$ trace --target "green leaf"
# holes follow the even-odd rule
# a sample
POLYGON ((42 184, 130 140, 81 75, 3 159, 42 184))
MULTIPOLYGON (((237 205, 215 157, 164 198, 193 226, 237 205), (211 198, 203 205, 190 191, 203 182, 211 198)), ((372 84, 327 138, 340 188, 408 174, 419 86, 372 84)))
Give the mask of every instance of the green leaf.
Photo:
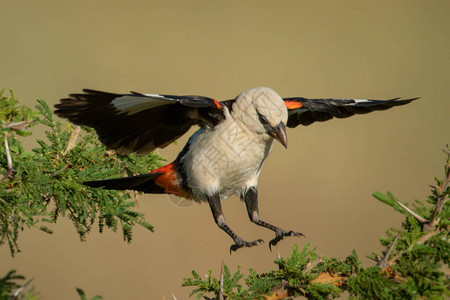
POLYGON ((53 230, 52 230, 45 226, 40 226, 39 229, 44 232, 49 234, 53 234, 53 230))
POLYGON ((82 289, 78 288, 76 288, 76 290, 78 294, 79 295, 81 300, 87 300, 87 297, 85 293, 82 289))

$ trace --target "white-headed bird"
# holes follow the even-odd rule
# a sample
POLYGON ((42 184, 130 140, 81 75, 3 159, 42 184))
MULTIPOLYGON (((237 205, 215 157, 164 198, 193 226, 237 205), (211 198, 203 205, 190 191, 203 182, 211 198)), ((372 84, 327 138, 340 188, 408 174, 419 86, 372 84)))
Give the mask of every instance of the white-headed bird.
POLYGON ((302 97, 282 98, 272 89, 264 87, 257 87, 243 92, 234 99, 219 102, 211 98, 200 96, 181 96, 137 93, 123 94, 109 93, 85 89, 81 94, 72 94, 55 106, 57 115, 79 125, 89 126, 95 129, 101 142, 111 149, 122 155, 134 152, 142 156, 156 149, 165 147, 187 132, 195 124, 201 128, 192 135, 184 148, 173 162, 149 173, 135 176, 86 182, 84 184, 91 187, 119 190, 133 190, 148 193, 166 193, 209 204, 215 223, 235 241, 229 251, 234 251, 242 247, 249 247, 263 243, 261 239, 249 242, 242 239, 227 225, 221 206, 221 200, 236 194, 245 202, 249 218, 256 224, 267 228, 275 232, 275 238, 270 241, 269 247, 275 245, 286 236, 302 236, 301 233, 280 228, 264 221, 259 217, 257 185, 258 178, 265 160, 272 150, 275 140, 287 148, 287 138, 286 127, 294 127, 328 120, 334 118, 343 118, 406 104, 418 98, 408 99, 375 100, 363 99, 307 99, 302 97))

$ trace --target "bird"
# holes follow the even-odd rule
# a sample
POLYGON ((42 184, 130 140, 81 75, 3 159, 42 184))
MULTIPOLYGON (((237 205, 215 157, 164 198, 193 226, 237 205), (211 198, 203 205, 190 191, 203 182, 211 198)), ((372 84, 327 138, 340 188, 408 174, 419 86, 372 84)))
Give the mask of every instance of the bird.
POLYGON ((159 148, 163 148, 171 144, 195 125, 200 127, 191 137, 173 162, 144 174, 125 177, 84 182, 83 184, 90 187, 117 190, 131 190, 153 194, 171 194, 198 202, 205 202, 209 204, 215 222, 234 242, 230 247, 230 253, 244 247, 251 247, 264 243, 262 239, 246 241, 234 232, 228 225, 222 209, 221 201, 235 194, 245 203, 250 221, 274 232, 275 236, 269 243, 270 249, 283 239, 290 236, 301 237, 302 233, 291 230, 286 230, 266 222, 260 216, 258 206, 258 179, 265 161, 277 141, 287 149, 287 128, 294 128, 300 125, 307 126, 314 123, 387 109, 407 104, 419 98, 402 99, 396 98, 387 100, 323 98, 315 99, 300 97, 283 98, 270 87, 257 87, 243 91, 234 99, 219 101, 208 97, 193 95, 144 94, 135 92, 120 94, 84 89, 82 93, 69 94, 68 98, 61 99, 55 106, 55 114, 75 124, 94 128, 101 142, 108 148, 120 155, 125 155, 134 152, 138 155, 145 155, 159 148))

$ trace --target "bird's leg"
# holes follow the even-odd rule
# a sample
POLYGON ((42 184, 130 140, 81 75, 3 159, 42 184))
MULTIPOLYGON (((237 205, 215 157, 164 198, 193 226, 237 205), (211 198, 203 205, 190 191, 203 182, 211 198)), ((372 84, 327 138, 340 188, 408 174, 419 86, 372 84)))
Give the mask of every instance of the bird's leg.
POLYGON ((231 228, 226 224, 226 221, 222 211, 220 197, 221 196, 217 193, 211 196, 206 196, 209 204, 215 221, 218 226, 224 231, 234 240, 235 244, 231 245, 230 249, 230 253, 239 249, 243 247, 251 247, 263 243, 263 239, 260 239, 250 242, 245 241, 233 232, 231 228))
POLYGON ((269 243, 269 248, 275 245, 286 236, 298 236, 296 237, 304 236, 301 232, 288 231, 270 224, 264 221, 259 217, 258 210, 258 197, 257 188, 252 186, 247 190, 243 196, 245 202, 249 218, 254 223, 258 225, 269 229, 275 232, 276 236, 269 243))

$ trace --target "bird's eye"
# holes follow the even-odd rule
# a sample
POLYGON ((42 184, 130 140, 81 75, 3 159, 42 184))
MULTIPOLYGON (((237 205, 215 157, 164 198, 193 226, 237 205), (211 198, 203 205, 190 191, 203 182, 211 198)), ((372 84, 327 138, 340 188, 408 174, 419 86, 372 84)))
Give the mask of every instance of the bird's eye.
POLYGON ((269 123, 266 117, 258 112, 259 119, 260 121, 263 125, 267 125, 269 123))

